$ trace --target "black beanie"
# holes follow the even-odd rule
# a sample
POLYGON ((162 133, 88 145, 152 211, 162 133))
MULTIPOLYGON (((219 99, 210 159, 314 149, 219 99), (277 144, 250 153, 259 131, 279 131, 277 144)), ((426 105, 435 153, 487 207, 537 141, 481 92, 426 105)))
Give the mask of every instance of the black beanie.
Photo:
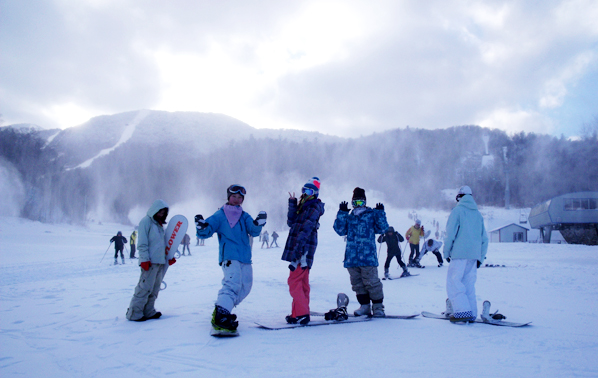
POLYGON ((352 200, 361 199, 366 200, 365 190, 361 188, 357 187, 356 187, 353 192, 353 195, 352 200))

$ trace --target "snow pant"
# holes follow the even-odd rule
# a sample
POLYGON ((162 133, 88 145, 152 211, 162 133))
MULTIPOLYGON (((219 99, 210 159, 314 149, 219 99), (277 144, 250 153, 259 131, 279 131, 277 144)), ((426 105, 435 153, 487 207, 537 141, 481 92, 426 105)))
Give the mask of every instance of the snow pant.
POLYGON ((144 317, 148 318, 152 316, 157 312, 154 307, 155 300, 157 299, 164 276, 168 268, 168 264, 152 264, 147 272, 141 268, 141 275, 138 283, 135 289, 134 294, 127 311, 126 318, 129 320, 138 320, 144 317))
POLYGON ((276 247, 279 247, 277 243, 276 239, 273 239, 272 243, 270 244, 270 248, 272 248, 272 245, 276 244, 276 247))
POLYGON ((410 249, 409 263, 420 260, 419 259, 419 244, 413 244, 409 243, 410 249))
POLYGON ((393 253, 389 252, 387 255, 387 257, 384 266, 385 271, 388 271, 391 261, 393 257, 396 257, 398 263, 401 268, 405 268, 406 265, 402 262, 400 251, 397 253, 393 253))
POLYGON ((136 246, 135 244, 130 244, 130 258, 135 258, 136 246))
POLYGON ((262 248, 264 247, 264 242, 265 244, 267 249, 268 247, 269 249, 268 240, 266 239, 264 239, 262 243, 261 249, 262 248))
POLYGON ((454 317, 477 317, 477 309, 475 289, 475 284, 477 276, 477 260, 473 259, 451 259, 447 273, 447 295, 452 305, 454 317))
MULTIPOLYGON (((441 264, 443 263, 443 259, 442 256, 438 250, 435 250, 431 252, 436 256, 436 258, 439 264, 441 264)), ((423 253, 418 260, 418 262, 424 257, 427 252, 427 251, 423 253)))
POLYGON ((120 249, 115 249, 115 254, 114 258, 117 259, 119 251, 120 253, 120 255, 123 260, 124 258, 123 250, 122 248, 120 249))
POLYGON ((382 303, 383 297, 383 287, 378 275, 378 268, 373 266, 365 266, 363 267, 355 267, 347 268, 350 276, 350 281, 352 286, 352 290, 356 293, 358 300, 360 304, 369 304, 370 298, 373 303, 382 303), (366 303, 361 303, 367 300, 364 298, 368 298, 366 303))
POLYGON ((182 255, 186 254, 185 253, 185 250, 186 248, 189 254, 190 255, 191 255, 190 253, 190 249, 189 244, 183 244, 183 248, 182 255))
POLYGON ((288 280, 289 290, 290 294, 293 299, 291 316, 296 317, 310 314, 309 301, 310 303, 310 294, 309 273, 310 269, 302 269, 299 265, 295 270, 290 272, 288 280))
POLYGON ((222 282, 222 288, 219 290, 216 305, 220 306, 226 309, 230 312, 247 297, 251 290, 253 281, 253 273, 251 264, 242 263, 236 260, 227 260, 222 263, 222 268, 224 275, 222 282))

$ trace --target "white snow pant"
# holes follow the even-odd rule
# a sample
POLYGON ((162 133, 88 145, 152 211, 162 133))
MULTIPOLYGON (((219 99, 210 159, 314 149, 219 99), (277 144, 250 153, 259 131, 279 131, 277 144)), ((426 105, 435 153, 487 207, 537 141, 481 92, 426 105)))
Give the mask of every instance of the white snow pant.
POLYGON ((477 260, 473 259, 451 259, 447 274, 447 294, 453 309, 453 313, 455 317, 477 317, 477 309, 475 289, 475 284, 477 277, 477 260))
POLYGON ((168 268, 168 264, 152 264, 147 272, 140 267, 141 275, 138 283, 135 289, 134 294, 127 311, 126 318, 129 320, 138 320, 144 317, 148 318, 156 314, 156 311, 154 307, 155 300, 157 299, 164 276, 168 268))
POLYGON ((222 264, 222 268, 224 275, 222 282, 222 287, 218 293, 216 304, 226 309, 231 313, 235 306, 241 303, 251 291, 253 280, 253 273, 251 264, 242 263, 236 260, 225 260, 222 264))

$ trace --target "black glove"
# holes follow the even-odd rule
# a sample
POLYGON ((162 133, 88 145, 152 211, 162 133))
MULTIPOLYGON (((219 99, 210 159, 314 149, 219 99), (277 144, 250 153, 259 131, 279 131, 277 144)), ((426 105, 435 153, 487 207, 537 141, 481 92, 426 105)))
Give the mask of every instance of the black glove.
POLYGON ((344 201, 340 203, 339 208, 340 211, 349 212, 348 203, 349 202, 344 201))
POLYGON ((208 225, 208 223, 204 220, 202 215, 199 214, 195 216, 195 221, 196 227, 198 230, 202 230, 206 228, 208 225))
POLYGON ((257 226, 262 226, 266 224, 267 215, 265 211, 260 211, 258 215, 254 221, 254 224, 257 226))
POLYGON ((375 209, 380 210, 384 210, 384 205, 381 203, 377 203, 375 207, 375 209))
POLYGON ((450 257, 447 257, 446 260, 449 264, 451 260, 450 257))
POLYGON ((477 268, 480 268, 481 264, 481 262, 479 261, 477 261, 477 268))

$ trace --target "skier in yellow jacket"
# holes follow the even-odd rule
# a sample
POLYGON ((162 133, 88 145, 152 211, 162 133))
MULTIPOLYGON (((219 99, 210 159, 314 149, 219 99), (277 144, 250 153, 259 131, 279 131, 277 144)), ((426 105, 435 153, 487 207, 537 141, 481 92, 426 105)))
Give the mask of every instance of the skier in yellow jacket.
POLYGON ((408 266, 422 268, 422 267, 419 263, 419 248, 420 238, 424 236, 424 228, 421 224, 421 220, 417 219, 414 226, 408 229, 406 233, 406 237, 409 242, 410 249, 409 262, 408 266))

